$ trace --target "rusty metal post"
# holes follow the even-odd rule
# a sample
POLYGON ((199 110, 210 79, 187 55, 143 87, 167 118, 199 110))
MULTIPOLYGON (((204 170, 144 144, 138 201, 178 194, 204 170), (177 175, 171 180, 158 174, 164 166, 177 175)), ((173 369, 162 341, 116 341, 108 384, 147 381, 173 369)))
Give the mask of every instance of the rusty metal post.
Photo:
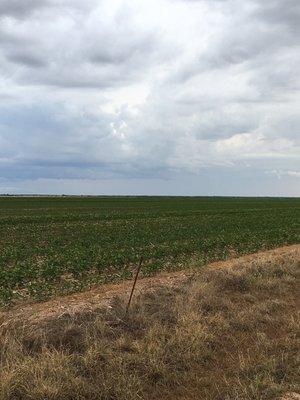
POLYGON ((129 310, 130 306, 134 291, 138 277, 139 274, 141 269, 143 259, 140 257, 139 263, 135 276, 131 292, 128 303, 126 309, 125 316, 126 316, 129 310))

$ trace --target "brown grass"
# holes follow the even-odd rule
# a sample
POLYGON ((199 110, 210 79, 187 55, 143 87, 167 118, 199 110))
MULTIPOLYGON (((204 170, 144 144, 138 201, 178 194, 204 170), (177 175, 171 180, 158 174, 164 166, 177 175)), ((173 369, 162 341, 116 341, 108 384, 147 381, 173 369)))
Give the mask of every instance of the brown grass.
POLYGON ((125 318, 126 299, 115 296, 109 306, 83 310, 72 315, 66 313, 57 318, 45 319, 36 324, 29 324, 24 320, 10 318, 9 323, 3 324, 0 333, 0 400, 47 400, 104 399, 108 400, 155 399, 172 399, 243 400, 276 399, 288 392, 299 392, 299 343, 297 335, 299 331, 299 252, 294 252, 273 259, 259 260, 250 264, 236 262, 234 266, 225 268, 215 265, 192 277, 187 277, 175 286, 159 285, 152 291, 138 294, 133 303, 129 315, 125 318))

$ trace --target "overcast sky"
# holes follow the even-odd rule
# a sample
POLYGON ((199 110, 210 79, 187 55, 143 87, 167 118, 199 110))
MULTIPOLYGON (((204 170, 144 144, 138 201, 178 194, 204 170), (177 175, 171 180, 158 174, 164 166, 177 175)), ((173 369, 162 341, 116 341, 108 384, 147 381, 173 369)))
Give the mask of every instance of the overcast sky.
POLYGON ((4 0, 0 0, 0 192, 22 193, 227 195, 300 195, 300 0, 4 0))

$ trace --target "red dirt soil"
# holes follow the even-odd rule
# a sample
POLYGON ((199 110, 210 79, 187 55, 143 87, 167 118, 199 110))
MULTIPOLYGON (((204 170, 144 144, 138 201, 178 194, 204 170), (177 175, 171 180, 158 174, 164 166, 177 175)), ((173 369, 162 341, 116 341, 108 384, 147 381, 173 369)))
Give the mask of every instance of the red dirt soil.
MULTIPOLYGON (((29 303, 23 305, 19 305, 7 310, 0 311, 0 329, 9 326, 11 320, 19 320, 20 324, 30 325, 37 324, 41 322, 59 318, 66 315, 73 315, 79 313, 93 312, 97 308, 110 307, 111 301, 117 296, 124 298, 129 298, 130 293, 132 286, 132 281, 125 281, 119 284, 98 285, 87 291, 53 299, 42 303, 29 303)), ((139 279, 137 283, 134 295, 144 292, 150 292, 162 286, 175 287, 188 280, 192 279, 196 274, 200 274, 203 268, 225 268, 229 269, 238 267, 239 265, 248 266, 259 263, 266 265, 277 259, 293 256, 300 260, 300 244, 286 246, 271 250, 261 252, 210 264, 198 270, 185 270, 177 272, 167 273, 161 273, 153 277, 139 279)))

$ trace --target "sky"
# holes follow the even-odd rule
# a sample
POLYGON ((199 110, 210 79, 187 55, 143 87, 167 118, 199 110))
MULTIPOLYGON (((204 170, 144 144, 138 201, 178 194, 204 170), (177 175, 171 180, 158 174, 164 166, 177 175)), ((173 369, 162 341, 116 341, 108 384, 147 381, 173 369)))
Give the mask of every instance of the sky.
POLYGON ((21 0, 0 0, 0 193, 172 195, 300 196, 300 0, 21 0))

